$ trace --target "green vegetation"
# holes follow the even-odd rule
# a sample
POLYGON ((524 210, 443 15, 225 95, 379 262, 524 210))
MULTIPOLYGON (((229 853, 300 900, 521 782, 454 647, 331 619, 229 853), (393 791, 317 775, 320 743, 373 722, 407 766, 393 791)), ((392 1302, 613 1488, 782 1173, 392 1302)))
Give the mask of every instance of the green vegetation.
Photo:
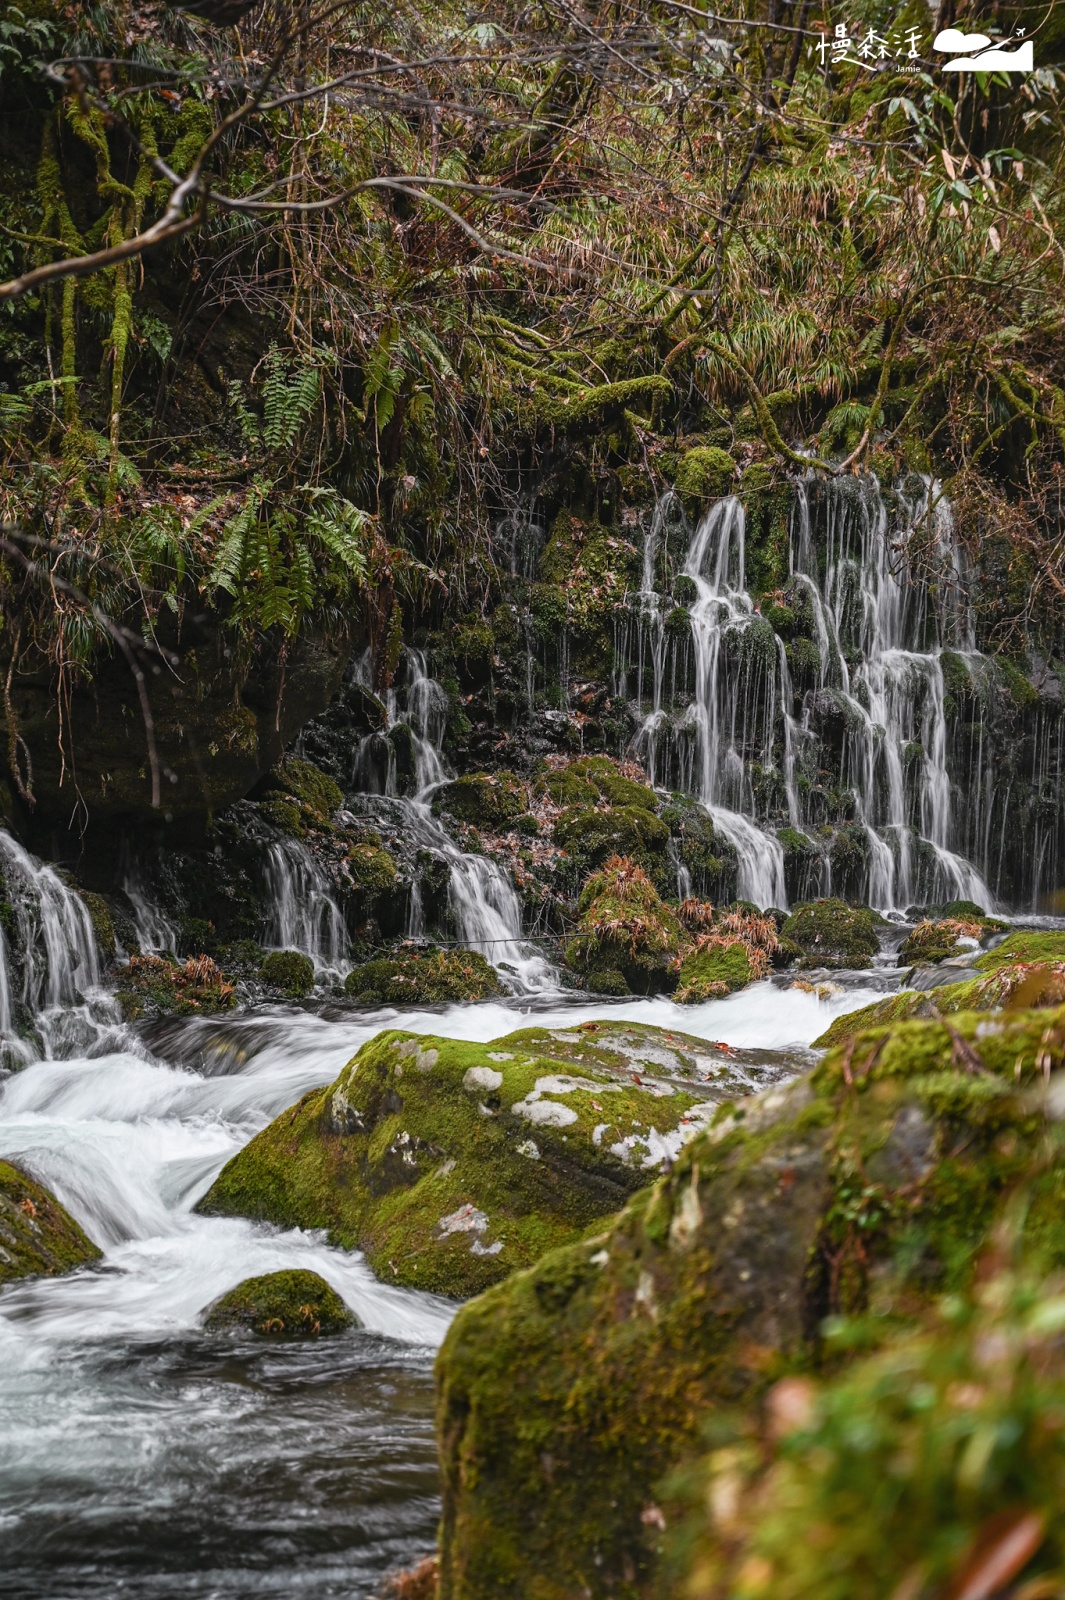
POLYGON ((642 1592, 655 1580, 664 1518, 654 1508, 664 1475, 698 1446, 703 1426, 754 1404, 776 1380, 807 1374, 820 1355, 819 1331, 825 1317, 872 1315, 904 1328, 942 1294, 968 1295, 1003 1203, 1023 1178, 1029 1184, 1017 1242, 1027 1270, 1038 1273, 1065 1266, 1065 1167, 1044 1115, 1042 1084, 1062 1066, 1065 1009, 909 1022, 862 1031, 803 1079, 719 1109, 713 1124, 684 1148, 671 1171, 597 1234, 550 1254, 461 1310, 438 1358, 440 1444, 444 1477, 440 1594, 478 1600, 537 1592, 605 1597, 642 1592))
POLYGON ((340 1334, 356 1324, 356 1319, 336 1292, 317 1273, 297 1269, 279 1271, 243 1281, 216 1300, 205 1312, 204 1326, 210 1332, 244 1329, 270 1337, 310 1338, 340 1334))
POLYGON ((498 977, 484 955, 467 949, 422 951, 411 949, 401 951, 393 957, 380 957, 355 967, 345 980, 345 991, 362 1005, 418 1005, 486 999, 504 993, 498 977))
POLYGON ((865 908, 856 909, 837 899, 826 899, 797 907, 783 924, 781 936, 799 946, 804 954, 800 965, 805 967, 852 968, 867 968, 880 947, 877 932, 878 919, 874 913, 865 908))
POLYGON ((514 824, 518 816, 527 811, 528 799, 525 786, 515 774, 504 771, 490 774, 484 773, 467 774, 444 786, 433 796, 433 811, 447 811, 458 820, 491 829, 498 829, 514 824))
POLYGON ((189 956, 183 965, 167 957, 152 955, 134 955, 119 973, 117 997, 127 1020, 133 1021, 142 1017, 165 1016, 209 1015, 232 1008, 236 989, 210 955, 189 956))
POLYGON ((585 883, 578 905, 580 915, 577 932, 566 946, 566 960, 576 971, 621 973, 630 989, 646 993, 672 987, 673 964, 681 946, 681 928, 672 910, 665 905, 647 874, 632 859, 615 855, 585 883))
POLYGON ((707 1119, 707 1091, 691 1083, 693 1042, 678 1034, 663 1048, 654 1029, 599 1030, 593 1025, 577 1038, 530 1028, 485 1045, 386 1031, 367 1043, 330 1088, 309 1093, 229 1161, 198 1209, 208 1214, 242 1215, 287 1226, 327 1229, 336 1244, 364 1251, 375 1273, 385 1281, 462 1297, 475 1294, 616 1211, 661 1163, 665 1138, 680 1142, 707 1119))
POLYGON ((263 960, 259 969, 259 978, 266 984, 280 991, 287 999, 300 999, 310 994, 314 986, 315 975, 313 962, 299 951, 271 951, 263 960))
POLYGON ((0 1161, 0 1286, 16 1279, 37 1275, 58 1275, 95 1262, 101 1258, 101 1253, 65 1209, 46 1188, 8 1161, 0 1161))

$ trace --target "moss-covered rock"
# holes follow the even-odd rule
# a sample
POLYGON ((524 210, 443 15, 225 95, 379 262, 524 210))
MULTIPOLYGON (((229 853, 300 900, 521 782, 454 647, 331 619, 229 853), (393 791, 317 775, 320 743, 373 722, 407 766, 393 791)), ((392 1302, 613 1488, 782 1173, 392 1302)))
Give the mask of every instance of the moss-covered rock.
POLYGON ((232 1008, 236 989, 210 955, 189 956, 184 965, 161 955, 132 956, 128 964, 120 973, 116 996, 127 1019, 133 1021, 142 1017, 208 1015, 232 1008))
POLYGON ((844 1041, 863 1029, 912 1018, 934 1017, 966 1011, 986 1011, 1007 1008, 1035 1009, 1065 1004, 1065 960, 1046 963, 1016 962, 997 966, 984 977, 967 979, 927 991, 905 990, 835 1019, 830 1026, 814 1043, 813 1048, 828 1048, 844 1041))
POLYGON ((1065 961, 1065 932, 1017 930, 1009 934, 1007 938, 990 950, 975 958, 973 965, 988 972, 1018 962, 1031 964, 1050 962, 1065 961))
POLYGON ((310 1338, 338 1334, 355 1325, 357 1320, 341 1298, 318 1274, 308 1270, 297 1269, 279 1271, 245 1280, 224 1294, 207 1309, 204 1318, 204 1327, 211 1332, 242 1329, 273 1337, 310 1338))
POLYGON ((752 980, 753 974, 748 950, 742 942, 735 941, 728 944, 718 943, 697 948, 684 958, 678 973, 677 1001, 683 1004, 694 1004, 713 998, 720 998, 744 987, 752 980))
POLYGON ((288 999, 300 999, 310 994, 314 987, 315 974, 313 962, 300 951, 273 951, 266 955, 259 969, 259 975, 262 982, 279 991, 288 999))
POLYGON ((432 807, 435 812, 446 811, 459 820, 481 827, 496 829, 510 824, 528 808, 528 794, 524 782, 512 772, 503 771, 494 773, 475 773, 465 775, 443 786, 433 797, 432 807))
POLYGON ((651 880, 638 864, 623 856, 613 856, 585 885, 578 904, 580 916, 576 933, 566 946, 565 959, 574 970, 588 974, 607 971, 621 973, 632 990, 647 993, 673 987, 675 961, 682 944, 681 928, 674 913, 661 899, 651 880))
POLYGON ((387 849, 369 842, 363 842, 353 846, 346 857, 345 864, 356 890, 367 900, 373 900, 390 892, 395 886, 397 870, 395 861, 387 849))
POLYGON ((308 809, 316 819, 326 821, 343 805, 343 792, 334 779, 309 762, 287 754, 269 773, 266 782, 272 790, 292 796, 308 809))
POLYGON ((0 1160, 0 1286, 19 1278, 37 1275, 58 1275, 99 1260, 101 1253, 66 1210, 46 1188, 9 1161, 0 1160))
POLYGON ((978 951, 981 942, 991 934, 1004 929, 1005 925, 991 919, 956 916, 939 920, 927 919, 917 924, 909 933, 900 950, 899 965, 920 965, 937 964, 948 957, 960 954, 967 950, 978 951))
POLYGON ((675 481, 676 490, 685 500, 700 506, 709 500, 728 493, 735 473, 735 465, 727 451, 715 446, 698 446, 685 452, 678 464, 675 481))
POLYGON ((650 811, 641 806, 612 806, 600 809, 590 805, 572 805, 562 812, 555 826, 555 842, 571 857, 576 870, 582 876, 589 870, 603 865, 611 856, 622 856, 649 863, 665 855, 670 836, 668 826, 650 811))
POLYGON ((868 967, 879 948, 876 914, 865 908, 854 908, 837 899, 828 898, 796 907, 781 929, 782 937, 796 943, 803 951, 802 965, 809 967, 847 968, 856 969, 868 967))
POLYGON ((87 891, 79 888, 77 892, 88 910, 98 951, 105 963, 112 961, 116 952, 116 934, 111 909, 103 896, 93 891, 87 891))
POLYGON ((223 1170, 198 1209, 210 1214, 241 1215, 286 1226, 328 1229, 335 1244, 363 1250, 381 1279, 457 1296, 472 1295, 610 1215, 702 1125, 731 1082, 700 1041, 633 1025, 590 1024, 575 1032, 526 1029, 486 1045, 387 1030, 365 1045, 331 1087, 313 1091, 250 1142, 223 1170))
POLYGON ((904 1318, 939 1294, 968 1288, 1002 1199, 1036 1165, 1023 1225, 1023 1248, 1038 1269, 1065 1263, 1065 1164, 1046 1145, 1041 1083, 1065 1058, 1065 1009, 900 1024, 859 1034, 806 1077, 718 1111, 711 1127, 685 1147, 669 1174, 641 1193, 600 1233, 547 1256, 459 1312, 438 1358, 438 1430, 443 1474, 441 1600, 501 1600, 534 1595, 636 1596, 652 1583, 662 1519, 655 1502, 663 1476, 695 1446, 714 1410, 752 1400, 775 1379, 810 1367, 825 1316, 862 1311, 904 1318))
POLYGON ((353 969, 345 981, 345 992, 362 1003, 376 1005, 422 1005, 487 999, 505 992, 496 973, 481 953, 466 949, 402 951, 394 957, 376 958, 353 969))
POLYGON ((599 798, 617 807, 634 806, 653 813, 658 809, 658 797, 649 785, 619 770, 619 764, 607 756, 591 756, 577 759, 552 772, 546 780, 547 790, 559 804, 594 801, 599 798))

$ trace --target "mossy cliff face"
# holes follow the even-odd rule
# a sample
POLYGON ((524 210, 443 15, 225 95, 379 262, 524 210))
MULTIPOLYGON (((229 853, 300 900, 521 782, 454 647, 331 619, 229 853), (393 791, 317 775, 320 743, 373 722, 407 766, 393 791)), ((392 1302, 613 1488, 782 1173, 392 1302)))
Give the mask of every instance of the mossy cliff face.
POLYGON ((477 1293, 612 1214, 706 1123, 716 1101, 735 1089, 731 1074, 703 1042, 654 1029, 592 1025, 571 1033, 529 1028, 486 1045, 388 1031, 366 1044, 331 1087, 311 1093, 275 1120, 225 1167, 199 1208, 206 1213, 247 1216, 288 1226, 327 1228, 337 1245, 363 1251, 382 1280, 464 1297, 477 1293))
MULTIPOLYGON (((1045 1118, 1032 1089, 1065 1055, 1065 1008, 989 1019, 969 1014, 863 1032, 805 1077, 718 1112, 714 1124, 686 1147, 670 1173, 634 1198, 604 1232, 547 1256, 459 1313, 438 1359, 438 1426, 444 1479, 441 1600, 583 1595, 615 1600, 647 1593, 654 1579, 661 1518, 654 1504, 663 1475, 694 1447, 713 1409, 751 1399, 776 1378, 808 1367, 817 1357, 820 1324, 829 1313, 861 1311, 906 1317, 935 1294, 966 1286, 1001 1199, 1044 1149, 1045 1118)), ((1065 1169, 1055 1158, 1034 1183, 1024 1231, 1028 1253, 1040 1265, 1065 1262, 1065 1169)))
POLYGON ((284 1270, 243 1281, 214 1302, 205 1314, 204 1325, 211 1332, 240 1328, 268 1336, 295 1338, 312 1338, 340 1333, 354 1325, 356 1320, 339 1295, 316 1273, 305 1270, 284 1270))
POLYGON ((99 1260, 102 1254, 65 1209, 47 1189, 9 1162, 0 1160, 0 1286, 19 1278, 37 1275, 58 1275, 99 1260))

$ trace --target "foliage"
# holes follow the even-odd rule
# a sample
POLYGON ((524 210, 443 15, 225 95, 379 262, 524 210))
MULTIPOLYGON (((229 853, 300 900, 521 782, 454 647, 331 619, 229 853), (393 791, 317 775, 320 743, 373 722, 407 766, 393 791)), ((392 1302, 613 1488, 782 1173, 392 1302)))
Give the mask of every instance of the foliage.
POLYGON ((341 1298, 318 1274, 308 1270, 292 1269, 245 1280, 216 1300, 205 1312, 204 1327, 211 1332, 244 1329, 269 1337, 310 1338, 339 1334, 353 1326, 356 1320, 341 1298))
POLYGON ((314 986, 314 965, 308 957, 297 951, 287 950, 268 952, 260 967, 259 974, 262 981, 271 987, 279 990, 287 999, 300 999, 310 994, 314 986))
POLYGON ((354 968, 345 981, 345 991, 360 1003, 369 1005, 424 1004, 485 999, 500 994, 502 990, 498 977, 483 955, 473 950, 418 950, 413 948, 399 951, 395 957, 379 957, 354 968))

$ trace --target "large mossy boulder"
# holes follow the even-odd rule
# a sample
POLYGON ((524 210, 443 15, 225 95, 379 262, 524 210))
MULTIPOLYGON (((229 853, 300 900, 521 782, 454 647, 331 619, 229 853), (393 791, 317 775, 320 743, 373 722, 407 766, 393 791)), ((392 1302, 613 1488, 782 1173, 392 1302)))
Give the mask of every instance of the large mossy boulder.
POLYGON ((0 1286, 16 1279, 38 1275, 59 1275, 100 1260, 101 1253, 57 1199, 42 1185, 9 1161, 0 1161, 0 1286))
POLYGON ((294 1269, 279 1271, 245 1280, 216 1300, 205 1312, 204 1327, 211 1332, 241 1329, 273 1337, 308 1338, 338 1334, 355 1325, 357 1320, 341 1298, 320 1275, 309 1270, 294 1269))
POLYGON ((908 1318, 935 1297, 968 1287, 1003 1198, 1034 1168, 1022 1230, 1023 1247, 1035 1269, 1065 1265, 1065 1166, 1048 1144, 1043 1072, 1059 1070, 1065 1053, 1065 1009, 906 1023, 857 1035, 805 1077, 719 1110, 711 1127, 687 1145, 669 1173, 637 1196, 603 1231, 550 1254, 459 1312, 438 1358, 438 1426, 443 1476, 441 1600, 513 1600, 530 1595, 608 1597, 648 1594, 655 1573, 662 1518, 656 1504, 664 1476, 698 1446, 715 1413, 755 1401, 775 1379, 807 1370, 818 1355, 824 1318, 849 1312, 908 1318))
POLYGON ((494 773, 477 773, 464 775, 442 786, 433 797, 432 808, 434 812, 447 812, 458 820, 481 828, 500 829, 512 823, 528 809, 528 795, 526 785, 513 772, 502 771, 494 773))
POLYGON ((627 857, 614 856, 586 884, 578 901, 579 919, 577 931, 566 947, 565 958, 573 969, 584 974, 621 973, 632 992, 651 993, 674 987, 674 967, 683 939, 675 913, 662 901, 653 883, 641 867, 627 857))
POLYGON ((658 809, 658 798, 650 785, 628 774, 637 769, 622 770, 619 763, 606 756, 590 756, 574 760, 552 770, 543 782, 543 786, 550 798, 560 805, 595 803, 600 800, 617 807, 634 806, 653 813, 658 809))
POLYGON ((878 920, 876 914, 867 908, 855 908, 838 899, 828 898, 797 906, 781 928, 781 937, 799 946, 803 953, 801 965, 810 968, 859 969, 869 967, 880 948, 877 932, 878 920))
POLYGON ((637 1025, 589 1024, 573 1032, 529 1028, 484 1045, 388 1030, 366 1044, 331 1087, 313 1091, 274 1121, 230 1161, 198 1208, 208 1214, 239 1215, 288 1227, 327 1228, 336 1245, 362 1250, 382 1280, 462 1297, 474 1294, 610 1216, 700 1129, 719 1099, 734 1091, 741 1076, 700 1040, 637 1025))
POLYGON ((494 969, 481 953, 465 949, 400 951, 396 956, 376 958, 353 969, 345 980, 345 992, 363 1005, 420 1005, 483 1000, 505 993, 494 969))

